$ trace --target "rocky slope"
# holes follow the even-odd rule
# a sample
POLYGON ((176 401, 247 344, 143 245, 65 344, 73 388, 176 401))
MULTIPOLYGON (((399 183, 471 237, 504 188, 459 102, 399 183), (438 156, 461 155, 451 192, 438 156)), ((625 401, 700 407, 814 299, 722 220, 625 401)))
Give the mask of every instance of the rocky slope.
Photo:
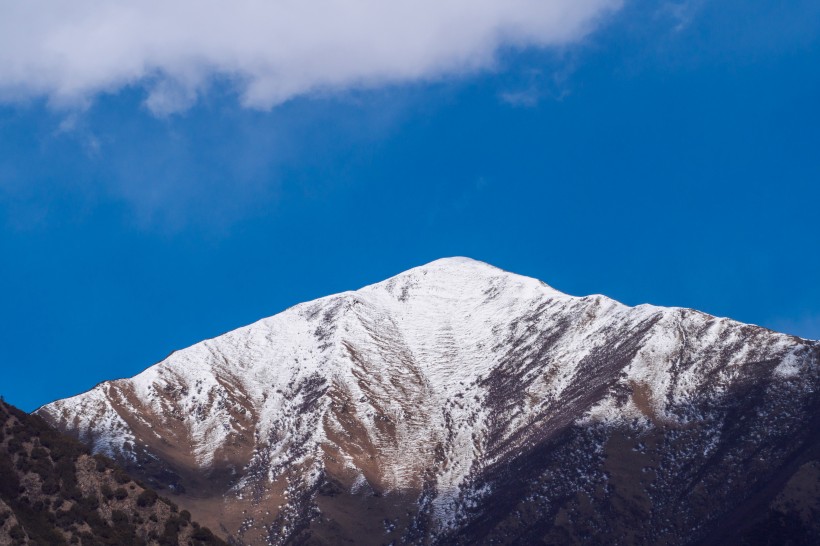
POLYGON ((216 546, 225 543, 191 520, 189 514, 133 480, 103 455, 91 456, 80 443, 54 431, 39 417, 28 415, 0 401, 0 545, 41 545, 80 544, 84 546, 111 545, 216 546))
POLYGON ((820 344, 691 310, 643 305, 632 308, 602 296, 572 297, 541 283, 465 258, 442 259, 360 290, 318 299, 176 353, 133 378, 106 382, 81 395, 44 406, 37 414, 122 464, 202 517, 204 522, 238 544, 279 544, 289 542, 380 544, 385 543, 689 543, 745 536, 760 539, 769 530, 787 526, 800 541, 816 532, 816 489, 820 407, 820 344))

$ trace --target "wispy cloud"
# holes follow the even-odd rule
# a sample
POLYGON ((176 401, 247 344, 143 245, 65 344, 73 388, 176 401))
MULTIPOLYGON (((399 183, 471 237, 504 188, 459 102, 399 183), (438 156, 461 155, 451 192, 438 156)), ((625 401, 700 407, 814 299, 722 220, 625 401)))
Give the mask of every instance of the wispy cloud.
POLYGON ((523 90, 502 92, 499 97, 503 102, 515 107, 533 107, 537 105, 541 98, 541 93, 540 89, 531 87, 523 90))
POLYGON ((603 15, 620 8, 623 0, 313 0, 237 0, 229 3, 215 0, 28 0, 0 0, 0 97, 7 101, 46 96, 53 104, 86 105, 98 94, 135 86, 147 88, 146 106, 157 115, 189 108, 214 81, 230 81, 244 106, 267 109, 297 96, 317 92, 370 88, 386 84, 429 80, 493 67, 499 48, 548 47, 577 42, 596 27, 603 15))
POLYGON ((674 30, 679 32, 687 28, 692 22, 702 8, 705 0, 677 0, 673 1, 665 1, 659 4, 655 15, 660 19, 669 18, 674 22, 674 30))
POLYGON ((161 120, 135 108, 132 95, 100 100, 94 107, 82 112, 51 112, 39 107, 5 109, 12 114, 0 119, 4 147, 0 157, 0 226, 23 231, 49 228, 100 213, 114 215, 139 230, 171 234, 189 230, 205 231, 219 237, 241 222, 270 214, 297 199, 322 199, 335 190, 337 177, 305 176, 347 161, 356 149, 368 150, 394 132, 413 107, 412 89, 402 93, 352 93, 335 100, 297 100, 266 114, 252 111, 215 96, 186 115, 161 120))
POLYGON ((519 76, 520 81, 499 94, 499 100, 513 107, 530 108, 535 107, 544 100, 562 100, 571 93, 570 80, 577 66, 577 57, 564 53, 551 71, 540 68, 532 69, 522 72, 519 76))

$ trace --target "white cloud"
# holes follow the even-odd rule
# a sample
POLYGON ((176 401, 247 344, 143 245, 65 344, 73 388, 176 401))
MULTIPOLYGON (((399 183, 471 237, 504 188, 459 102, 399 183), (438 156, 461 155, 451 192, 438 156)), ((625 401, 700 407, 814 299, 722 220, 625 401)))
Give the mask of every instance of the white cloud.
POLYGON ((102 0, 0 0, 0 99, 13 100, 44 96, 57 105, 82 105, 99 93, 114 92, 130 85, 148 88, 147 106, 160 115, 189 107, 216 80, 230 82, 245 106, 265 109, 304 94, 427 80, 491 68, 501 47, 556 47, 577 41, 591 31, 603 15, 619 8, 623 0, 102 0))

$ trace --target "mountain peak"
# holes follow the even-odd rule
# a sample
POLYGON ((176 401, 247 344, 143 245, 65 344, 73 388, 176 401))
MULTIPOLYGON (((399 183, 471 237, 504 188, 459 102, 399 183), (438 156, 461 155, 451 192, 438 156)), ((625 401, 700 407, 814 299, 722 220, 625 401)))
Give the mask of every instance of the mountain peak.
POLYGON ((424 267, 436 265, 457 267, 461 265, 478 265, 498 269, 493 266, 485 262, 464 256, 452 256, 448 257, 443 257, 432 261, 420 267, 424 267))
POLYGON ((473 298, 486 299, 502 292, 517 300, 521 298, 564 297, 568 296, 552 288, 540 280, 506 271, 485 262, 466 257, 445 257, 405 271, 385 280, 363 288, 358 292, 370 292, 383 289, 392 294, 401 294, 400 299, 405 300, 413 293, 426 298, 440 296, 452 301, 473 298))
POLYGON ((433 273, 447 272, 451 274, 470 275, 482 274, 488 276, 492 276, 501 274, 512 275, 516 274, 505 271, 491 264, 468 257, 460 256, 440 258, 419 266, 410 269, 400 274, 407 274, 412 272, 433 273))

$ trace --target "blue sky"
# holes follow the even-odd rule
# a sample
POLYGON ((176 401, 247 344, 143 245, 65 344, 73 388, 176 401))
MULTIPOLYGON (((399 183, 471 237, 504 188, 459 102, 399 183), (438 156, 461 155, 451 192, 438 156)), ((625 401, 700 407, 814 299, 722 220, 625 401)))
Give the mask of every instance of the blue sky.
MULTIPOLYGON (((98 66, 72 96, 64 80, 35 55, 11 59, 32 70, 12 72, 0 55, 0 361, 5 399, 26 409, 85 390, 102 380, 132 375, 175 350, 277 312, 298 302, 367 284, 443 256, 464 255, 540 279, 570 294, 603 293, 629 304, 650 303, 687 307, 820 339, 820 7, 814 2, 703 2, 589 2, 591 12, 569 36, 538 27, 540 39, 520 38, 512 31, 528 32, 519 22, 506 27, 488 59, 482 41, 475 58, 437 56, 427 64, 388 48, 394 63, 362 75, 357 62, 339 69, 338 79, 315 88, 282 69, 290 94, 257 94, 221 73, 203 80, 111 75, 98 66), (425 68, 418 73, 405 69, 413 62, 425 68)), ((487 8, 487 26, 507 16, 487 8)), ((338 65, 320 65, 319 77, 338 65)), ((458 52, 460 44, 437 44, 458 52)))

